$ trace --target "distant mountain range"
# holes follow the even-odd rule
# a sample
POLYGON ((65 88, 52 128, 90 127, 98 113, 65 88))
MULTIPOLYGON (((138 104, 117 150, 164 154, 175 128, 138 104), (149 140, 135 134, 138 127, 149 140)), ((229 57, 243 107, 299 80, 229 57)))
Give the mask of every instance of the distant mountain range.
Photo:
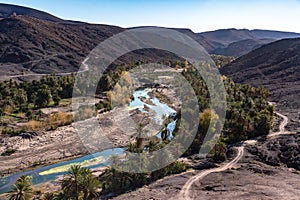
POLYGON ((300 34, 296 33, 286 32, 275 31, 263 30, 254 30, 240 29, 242 30, 234 29, 222 29, 224 30, 219 30, 201 33, 199 34, 202 36, 211 44, 215 44, 215 49, 210 50, 210 53, 221 55, 239 57, 248 53, 253 50, 258 48, 265 44, 267 44, 279 40, 287 38, 295 38, 300 37, 300 34))
MULTIPOLYGON (((28 71, 38 73, 49 73, 70 72, 75 71, 79 68, 80 64, 92 49, 96 47, 98 44, 111 36, 126 30, 126 29, 116 26, 100 25, 64 20, 47 13, 33 9, 19 6, 4 4, 0 4, 0 74, 14 74, 28 71)), ((195 33, 188 29, 174 29, 191 37, 204 47, 209 53, 213 54, 238 57, 242 56, 257 48, 269 43, 286 38, 291 38, 300 37, 298 33, 281 32, 277 31, 255 30, 252 31, 244 29, 240 30, 234 29, 229 29, 219 30, 201 33, 195 33)), ((138 60, 154 60, 173 56, 165 52, 144 50, 130 54, 121 59, 125 62, 130 62, 135 59, 138 60)))
POLYGON ((295 38, 300 36, 300 34, 296 33, 286 32, 275 31, 263 30, 257 30, 237 29, 224 29, 220 30, 214 31, 199 33, 203 36, 209 40, 225 45, 228 45, 235 42, 244 40, 248 39, 257 40, 267 39, 274 40, 278 40, 288 38, 295 38))

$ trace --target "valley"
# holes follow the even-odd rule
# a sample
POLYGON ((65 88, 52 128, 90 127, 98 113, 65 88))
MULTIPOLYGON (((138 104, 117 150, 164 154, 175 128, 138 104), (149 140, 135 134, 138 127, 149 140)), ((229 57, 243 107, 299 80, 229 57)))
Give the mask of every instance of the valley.
POLYGON ((205 199, 243 199, 298 200, 300 193, 300 124, 299 97, 300 33, 285 31, 228 28, 202 32, 198 32, 188 28, 167 28, 149 25, 128 27, 68 20, 37 9, 0 3, 0 200, 88 200, 101 199, 132 200, 177 199, 182 200, 205 199), (149 46, 149 41, 156 41, 160 48, 140 48, 149 46), (129 49, 137 49, 123 55, 129 49))

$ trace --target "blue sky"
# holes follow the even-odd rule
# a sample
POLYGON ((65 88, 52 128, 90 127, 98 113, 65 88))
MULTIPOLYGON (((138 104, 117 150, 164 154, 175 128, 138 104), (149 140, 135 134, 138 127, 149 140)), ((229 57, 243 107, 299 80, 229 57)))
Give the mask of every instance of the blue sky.
POLYGON ((189 28, 196 32, 200 32, 225 28, 237 28, 260 29, 278 30, 300 32, 300 0, 133 0, 129 1, 115 0, 9 0, 2 3, 16 4, 30 7, 45 11, 62 18, 97 23, 117 25, 123 27, 146 26, 152 25, 157 26, 183 28, 189 28))

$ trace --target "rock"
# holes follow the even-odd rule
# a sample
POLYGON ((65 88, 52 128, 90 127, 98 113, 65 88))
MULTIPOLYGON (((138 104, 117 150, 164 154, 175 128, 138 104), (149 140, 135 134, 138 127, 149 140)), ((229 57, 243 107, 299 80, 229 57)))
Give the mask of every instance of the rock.
POLYGON ((248 146, 246 147, 249 153, 250 153, 254 156, 257 161, 263 162, 269 165, 274 166, 278 166, 282 164, 284 164, 288 167, 293 168, 300 170, 300 134, 295 134, 297 135, 281 135, 283 136, 273 138, 263 143, 253 146, 254 145, 248 146))
POLYGON ((23 133, 19 135, 24 139, 32 139, 34 137, 38 136, 38 133, 36 132, 25 132, 27 133, 23 133))

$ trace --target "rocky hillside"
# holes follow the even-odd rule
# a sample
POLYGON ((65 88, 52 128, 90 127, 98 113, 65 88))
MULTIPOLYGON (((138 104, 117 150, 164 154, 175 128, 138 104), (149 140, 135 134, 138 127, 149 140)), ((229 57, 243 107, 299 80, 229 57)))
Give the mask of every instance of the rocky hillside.
MULTIPOLYGON (((125 30, 120 27, 104 25, 97 25, 84 23, 54 22, 21 15, 22 16, 11 17, 0 20, 0 69, 1 75, 14 75, 24 73, 34 73, 47 74, 65 72, 73 72, 77 71, 85 57, 101 42, 110 37, 125 30)), ((173 58, 174 56, 167 52, 150 50, 143 50, 134 52, 120 58, 117 62, 130 63, 140 60, 147 60, 154 61, 163 59, 173 58)))
POLYGON ((254 29, 256 30, 252 30, 251 32, 254 37, 260 39, 273 39, 277 40, 291 38, 299 38, 300 36, 300 34, 298 33, 290 32, 274 31, 266 30, 262 30, 254 29))
POLYGON ((267 141, 260 145, 256 145, 248 146, 247 149, 251 154, 255 155, 255 159, 261 162, 263 162, 273 166, 279 166, 283 164, 287 166, 289 168, 294 168, 300 171, 300 134, 295 134, 297 135, 284 135, 267 141))
POLYGON ((188 29, 180 29, 176 28, 178 29, 174 29, 172 30, 178 31, 182 33, 187 35, 199 43, 207 52, 212 53, 215 49, 219 47, 220 44, 214 43, 214 41, 210 41, 206 38, 203 36, 199 34, 194 33, 192 30, 188 29))
POLYGON ((18 15, 25 15, 33 17, 39 19, 46 20, 54 22, 60 22, 65 21, 61 19, 45 12, 21 6, 13 5, 6 4, 0 3, 0 18, 6 18, 10 17, 15 14, 18 15))
POLYGON ((37 73, 70 72, 76 71, 85 57, 94 47, 107 38, 124 30, 123 28, 118 27, 102 25, 58 23, 38 19, 24 15, 15 17, 7 18, 0 21, 0 42, 1 46, 0 51, 0 68, 1 74, 17 74, 23 71, 29 71, 37 73))
POLYGON ((248 53, 253 50, 258 48, 265 44, 266 44, 270 43, 274 41, 274 39, 263 39, 259 40, 253 39, 248 39, 239 41, 229 44, 227 47, 224 47, 218 48, 212 51, 213 54, 228 56, 230 56, 239 57, 248 53))
POLYGON ((271 94, 270 100, 280 104, 280 108, 289 113, 293 113, 292 122, 299 123, 299 112, 300 104, 299 100, 300 96, 300 86, 299 88, 300 80, 300 39, 285 39, 264 46, 250 53, 239 58, 229 65, 221 69, 221 73, 233 78, 234 81, 241 83, 248 83, 257 86, 263 86, 269 89, 271 94))

